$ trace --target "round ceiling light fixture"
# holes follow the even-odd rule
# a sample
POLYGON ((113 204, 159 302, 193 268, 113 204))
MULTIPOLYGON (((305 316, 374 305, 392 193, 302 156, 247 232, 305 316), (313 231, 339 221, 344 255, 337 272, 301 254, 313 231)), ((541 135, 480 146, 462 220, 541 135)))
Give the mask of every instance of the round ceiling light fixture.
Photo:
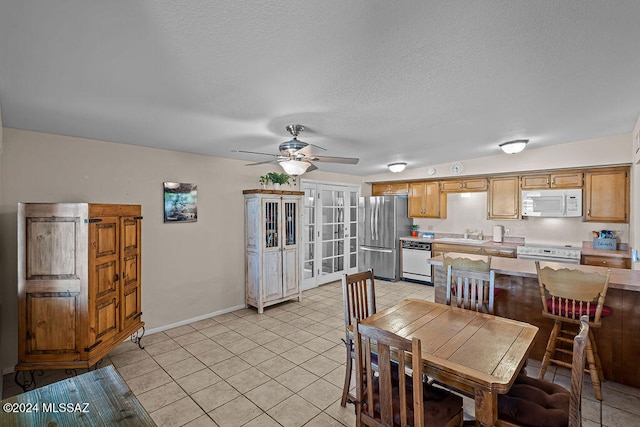
POLYGON ((504 151, 502 152, 509 154, 513 154, 521 152, 526 146, 529 141, 530 140, 522 139, 519 140, 515 140, 506 142, 498 145, 504 151))
POLYGON ((311 165, 310 163, 302 161, 296 160, 284 160, 279 162, 280 165, 288 175, 294 176, 298 176, 304 174, 311 165))
POLYGON ((407 164, 406 162, 395 162, 397 163, 392 163, 387 165, 387 166, 392 173, 397 173, 401 172, 406 168, 407 164))

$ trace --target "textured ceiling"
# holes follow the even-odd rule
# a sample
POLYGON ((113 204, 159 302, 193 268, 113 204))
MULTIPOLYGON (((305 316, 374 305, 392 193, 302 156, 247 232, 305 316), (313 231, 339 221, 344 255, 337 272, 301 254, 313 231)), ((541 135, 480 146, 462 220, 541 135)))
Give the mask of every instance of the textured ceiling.
POLYGON ((529 1, 420 1, 326 0, 322 1, 174 0, 38 0, 0 0, 0 105, 4 127, 8 127, 254 161, 269 160, 267 156, 232 153, 234 149, 276 153, 278 144, 289 138, 284 126, 298 122, 308 127, 299 139, 327 148, 326 155, 360 157, 358 166, 318 163, 321 170, 363 175, 386 172, 386 163, 406 160, 411 168, 498 154, 498 142, 528 137, 530 148, 630 132, 640 111, 640 0, 529 1))

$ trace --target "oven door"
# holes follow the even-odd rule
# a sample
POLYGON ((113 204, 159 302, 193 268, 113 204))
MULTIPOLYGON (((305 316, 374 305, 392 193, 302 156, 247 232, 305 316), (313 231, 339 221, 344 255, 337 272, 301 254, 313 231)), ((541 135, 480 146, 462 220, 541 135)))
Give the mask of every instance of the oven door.
POLYGON ((554 262, 572 264, 580 264, 580 260, 578 259, 567 258, 557 257, 543 257, 531 255, 524 255, 518 254, 517 258, 519 259, 546 262, 554 262))

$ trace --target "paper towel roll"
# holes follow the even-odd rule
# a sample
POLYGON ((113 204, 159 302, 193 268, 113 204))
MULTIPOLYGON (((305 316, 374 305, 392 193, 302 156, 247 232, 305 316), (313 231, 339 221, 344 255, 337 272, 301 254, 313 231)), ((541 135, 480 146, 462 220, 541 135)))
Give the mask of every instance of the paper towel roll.
POLYGON ((493 242, 498 242, 498 243, 503 241, 503 234, 504 230, 503 226, 499 225, 495 225, 494 227, 493 225, 493 242))

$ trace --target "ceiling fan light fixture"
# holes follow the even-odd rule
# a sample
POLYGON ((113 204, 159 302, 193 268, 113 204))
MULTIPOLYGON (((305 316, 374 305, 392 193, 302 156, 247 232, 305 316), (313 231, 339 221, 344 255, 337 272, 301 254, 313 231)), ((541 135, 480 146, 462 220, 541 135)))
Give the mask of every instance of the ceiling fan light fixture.
POLYGON ((306 172, 306 171, 311 165, 310 163, 302 161, 291 159, 293 160, 286 160, 279 162, 280 165, 288 175, 293 176, 297 176, 301 175, 306 172))
POLYGON ((526 146, 529 141, 530 140, 522 139, 520 140, 515 140, 506 142, 498 145, 504 151, 502 152, 509 154, 515 154, 521 152, 526 146))
POLYGON ((397 173, 401 172, 406 168, 407 164, 406 162, 395 162, 397 163, 392 163, 387 165, 387 166, 392 173, 397 173))

